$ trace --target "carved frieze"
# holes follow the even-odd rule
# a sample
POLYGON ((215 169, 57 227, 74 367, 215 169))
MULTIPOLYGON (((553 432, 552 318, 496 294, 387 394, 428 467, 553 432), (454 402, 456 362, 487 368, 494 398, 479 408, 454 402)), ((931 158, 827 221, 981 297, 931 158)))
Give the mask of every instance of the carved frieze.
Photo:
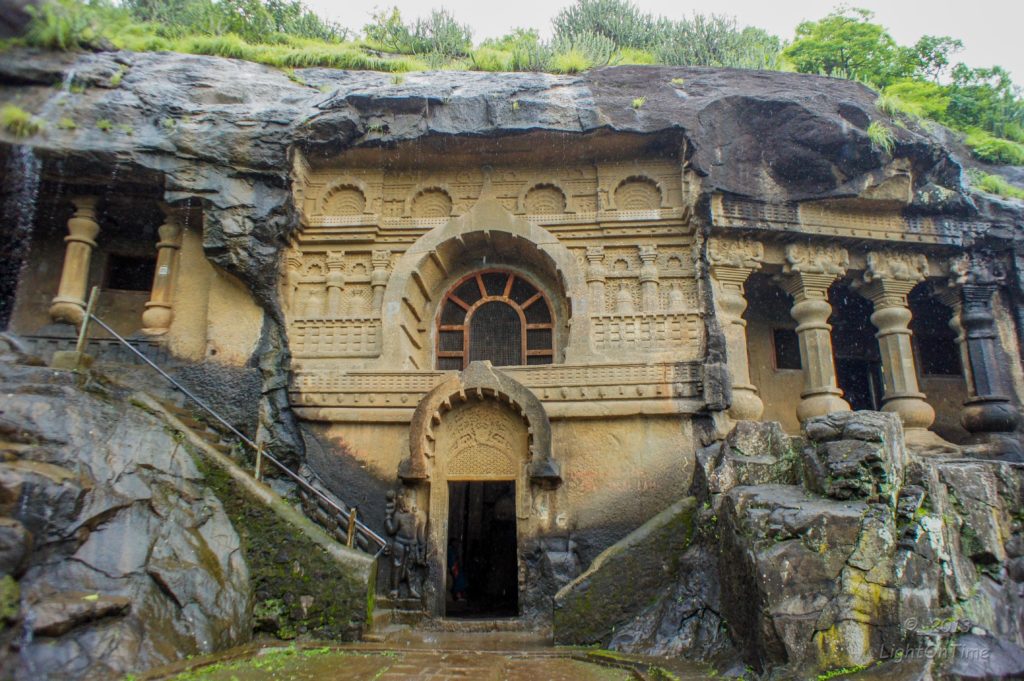
POLYGON ((841 276, 845 273, 849 265, 849 256, 847 251, 840 247, 815 244, 788 244, 785 250, 786 263, 783 269, 785 273, 818 274, 841 276))
POLYGON ((617 314, 593 316, 591 320, 592 347, 597 352, 678 352, 680 356, 690 358, 698 353, 702 343, 702 322, 698 314, 638 313, 617 314))
POLYGON ((748 239, 711 238, 708 242, 708 257, 711 265, 716 266, 756 269, 760 267, 764 257, 764 246, 759 242, 748 239))
POLYGON ((293 354, 297 358, 360 357, 374 357, 380 355, 381 345, 381 324, 379 318, 348 318, 337 320, 318 319, 310 320, 294 320, 289 325, 289 338, 293 354))
POLYGON ((928 263, 925 255, 918 253, 899 252, 888 251, 872 251, 867 254, 868 268, 864 275, 864 280, 868 282, 876 280, 889 280, 915 283, 924 280, 928 273, 928 263))
MULTIPOLYGON (((502 371, 530 389, 544 402, 588 402, 606 400, 645 400, 671 398, 691 398, 700 394, 702 374, 699 361, 637 364, 552 365, 524 367, 503 367, 502 371)), ((306 407, 411 408, 450 374, 435 371, 413 372, 314 370, 298 370, 293 376, 290 392, 293 405, 306 407)))

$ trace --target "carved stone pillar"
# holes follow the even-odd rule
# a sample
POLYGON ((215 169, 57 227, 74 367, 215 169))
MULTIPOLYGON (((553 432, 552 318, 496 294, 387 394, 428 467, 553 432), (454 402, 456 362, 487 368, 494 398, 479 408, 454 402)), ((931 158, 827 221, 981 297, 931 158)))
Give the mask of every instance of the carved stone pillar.
POLYGON ((919 389, 909 326, 912 316, 909 309, 907 296, 917 283, 925 279, 928 269, 925 255, 885 251, 867 253, 868 268, 864 276, 864 284, 859 287, 860 293, 872 301, 875 310, 870 319, 878 330, 877 335, 881 357, 884 388, 883 411, 897 413, 908 430, 928 428, 935 420, 935 411, 925 400, 925 396, 919 389))
POLYGON ((763 412, 763 403, 750 379, 746 329, 746 322, 742 316, 747 306, 744 289, 744 285, 752 271, 760 269, 764 254, 763 245, 755 241, 711 238, 708 244, 708 254, 715 295, 726 338, 728 364, 732 380, 733 395, 729 413, 735 420, 758 420, 763 412))
POLYGON ((826 322, 833 311, 828 301, 828 288, 836 279, 844 274, 849 263, 848 253, 843 248, 792 244, 786 247, 786 264, 779 282, 796 300, 790 314, 798 323, 797 329, 804 377, 804 389, 801 394, 801 401, 797 407, 797 415, 800 421, 838 411, 850 411, 850 406, 842 397, 842 392, 837 386, 831 338, 831 326, 826 322))
POLYGON ((955 335, 955 339, 961 362, 961 369, 965 379, 969 395, 973 395, 973 382, 970 372, 970 362, 967 352, 966 337, 963 326, 960 321, 962 312, 962 300, 960 286, 961 282, 956 272, 953 268, 961 259, 956 259, 951 264, 951 276, 946 282, 935 282, 932 286, 933 293, 939 302, 951 309, 952 313, 948 325, 955 335))
POLYGON ((84 316, 85 299, 88 286, 89 270, 92 251, 96 245, 95 239, 100 230, 96 217, 97 196, 79 196, 71 198, 76 210, 67 223, 69 234, 64 239, 67 245, 58 292, 52 302, 49 313, 53 321, 79 324, 84 316))
POLYGON ((343 315, 342 298, 346 280, 343 272, 345 265, 344 252, 329 252, 326 260, 327 272, 326 276, 327 298, 327 318, 338 318, 343 315))
POLYGON ((965 429, 974 434, 1006 433, 1015 430, 1021 417, 1010 399, 1011 391, 1001 364, 1005 362, 999 347, 992 300, 999 284, 1005 276, 999 263, 992 258, 972 256, 966 271, 961 278, 962 311, 960 320, 963 327, 967 357, 970 368, 969 396, 961 413, 961 422, 965 429))
POLYGON ((371 258, 372 270, 371 276, 372 300, 372 314, 381 314, 381 311, 385 289, 389 278, 389 273, 388 268, 390 261, 390 252, 385 250, 373 251, 371 258))
POLYGON ((164 223, 158 228, 159 238, 157 245, 157 259, 150 299, 145 305, 145 310, 142 317, 143 332, 150 335, 160 335, 167 332, 173 318, 172 299, 183 229, 178 210, 165 205, 161 207, 165 215, 164 223))
POLYGON ((607 308, 605 294, 606 270, 603 263, 605 257, 604 248, 600 246, 592 246, 586 248, 586 256, 588 263, 586 279, 588 283, 592 311, 597 314, 604 314, 607 308))
POLYGON ((656 264, 657 252, 656 245, 639 246, 639 256, 641 263, 639 279, 641 292, 641 308, 643 312, 650 313, 658 312, 660 308, 659 291, 659 272, 656 264))

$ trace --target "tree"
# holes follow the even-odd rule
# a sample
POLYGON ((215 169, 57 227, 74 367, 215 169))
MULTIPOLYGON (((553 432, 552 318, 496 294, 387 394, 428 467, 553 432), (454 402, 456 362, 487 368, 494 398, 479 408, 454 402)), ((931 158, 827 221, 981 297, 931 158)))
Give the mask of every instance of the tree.
POLYGON ((796 40, 783 51, 783 56, 793 64, 797 71, 863 80, 883 87, 896 79, 914 75, 916 56, 911 48, 901 48, 882 25, 870 22, 874 15, 870 11, 855 8, 837 10, 818 21, 803 22, 796 28, 796 40))
POLYGON ((957 52, 963 48, 963 42, 948 36, 926 36, 921 37, 913 47, 916 60, 915 64, 917 75, 938 82, 940 78, 948 68, 950 64, 949 58, 953 53, 957 52))

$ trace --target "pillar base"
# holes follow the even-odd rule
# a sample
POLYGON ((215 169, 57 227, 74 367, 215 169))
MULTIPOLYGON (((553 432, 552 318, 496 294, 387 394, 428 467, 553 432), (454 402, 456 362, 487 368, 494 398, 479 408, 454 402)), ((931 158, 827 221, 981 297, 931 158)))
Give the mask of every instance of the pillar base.
POLYGON ((55 298, 49 310, 49 314, 52 320, 59 323, 68 323, 77 326, 81 324, 84 318, 84 301, 55 298))
POLYGON ((1014 431, 1020 420, 1020 415, 1018 411, 1008 398, 1000 396, 990 396, 973 398, 966 401, 961 412, 961 423, 965 429, 973 434, 984 433, 1008 433, 1014 431))
POLYGON ((730 417, 735 420, 759 420, 763 413, 764 405, 755 388, 751 386, 742 386, 732 385, 732 402, 728 412, 730 417))
POLYGON ((883 400, 884 404, 882 408, 882 412, 895 413, 900 417, 906 430, 923 430, 927 432, 927 428, 931 426, 935 419, 935 409, 925 401, 923 392, 909 395, 903 395, 883 400))
POLYGON ((94 359, 91 355, 72 350, 68 351, 55 351, 52 357, 50 364, 51 368, 61 370, 76 371, 82 369, 87 369, 92 366, 94 359))
POLYGON ((841 396, 842 392, 837 390, 833 392, 819 393, 803 396, 797 408, 797 416, 801 423, 813 417, 826 415, 835 412, 851 411, 851 407, 841 396))
POLYGON ((1005 461, 1019 463, 1024 463, 1024 448, 1018 435, 1007 433, 988 433, 972 437, 972 443, 962 448, 964 454, 969 457, 996 461, 1005 461))

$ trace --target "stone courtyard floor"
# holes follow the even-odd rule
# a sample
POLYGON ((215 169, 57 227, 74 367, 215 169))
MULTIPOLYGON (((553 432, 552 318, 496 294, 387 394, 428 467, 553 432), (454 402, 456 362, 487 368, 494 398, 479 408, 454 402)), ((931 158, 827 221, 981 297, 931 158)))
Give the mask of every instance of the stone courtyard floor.
POLYGON ((623 681, 636 679, 694 681, 710 678, 708 668, 672 660, 654 660, 590 649, 555 647, 538 635, 519 632, 469 633, 433 632, 405 632, 384 642, 321 646, 305 643, 300 645, 252 644, 216 656, 188 661, 135 677, 140 680, 209 681, 399 681, 403 680, 558 681, 623 681))

